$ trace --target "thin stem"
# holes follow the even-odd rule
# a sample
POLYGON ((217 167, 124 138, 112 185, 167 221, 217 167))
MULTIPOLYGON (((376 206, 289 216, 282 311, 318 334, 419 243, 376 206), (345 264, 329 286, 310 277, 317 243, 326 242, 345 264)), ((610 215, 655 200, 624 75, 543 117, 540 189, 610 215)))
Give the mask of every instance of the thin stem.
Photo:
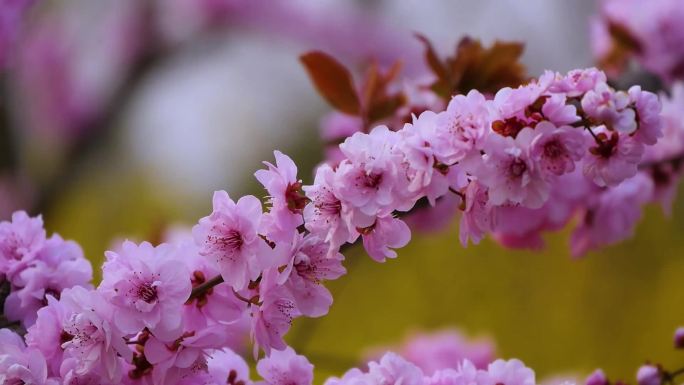
POLYGON ((193 289, 188 299, 190 301, 199 297, 204 294, 210 289, 224 282, 222 275, 218 275, 201 284, 194 288, 193 289))

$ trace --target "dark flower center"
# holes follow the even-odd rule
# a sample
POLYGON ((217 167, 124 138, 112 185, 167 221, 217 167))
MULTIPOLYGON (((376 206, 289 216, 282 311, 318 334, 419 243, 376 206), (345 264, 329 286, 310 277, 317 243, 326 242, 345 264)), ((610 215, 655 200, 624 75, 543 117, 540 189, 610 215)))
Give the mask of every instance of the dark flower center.
POLYGON ((523 175, 527 168, 526 163, 519 158, 515 158, 511 163, 509 167, 509 171, 511 175, 515 177, 519 177, 523 175))

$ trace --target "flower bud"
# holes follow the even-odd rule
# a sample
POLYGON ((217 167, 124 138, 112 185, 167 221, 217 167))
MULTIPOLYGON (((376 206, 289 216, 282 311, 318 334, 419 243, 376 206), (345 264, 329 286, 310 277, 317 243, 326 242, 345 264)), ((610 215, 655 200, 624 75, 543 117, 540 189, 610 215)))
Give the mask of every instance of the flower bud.
POLYGON ((610 383, 609 382, 603 371, 600 369, 596 369, 592 374, 588 376, 585 382, 585 385, 607 385, 610 383))
POLYGON ((648 364, 642 366, 638 369, 637 376, 637 381, 639 385, 660 385, 661 381, 661 371, 657 366, 648 364))
POLYGON ((680 349, 684 349, 684 327, 680 327, 676 329, 674 336, 674 342, 675 348, 680 349))

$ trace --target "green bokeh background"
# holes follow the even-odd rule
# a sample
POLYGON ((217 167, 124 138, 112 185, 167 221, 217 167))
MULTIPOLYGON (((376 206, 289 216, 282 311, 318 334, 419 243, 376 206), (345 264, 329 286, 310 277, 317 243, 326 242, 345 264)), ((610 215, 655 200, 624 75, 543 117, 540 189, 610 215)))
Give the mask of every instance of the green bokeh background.
MULTIPOLYGON (((506 250, 490 240, 464 249, 458 242, 456 225, 437 233, 415 233, 411 244, 399 252, 399 258, 382 264, 374 263, 359 247, 347 253, 348 275, 328 284, 336 300, 329 315, 319 319, 298 319, 288 336, 289 342, 300 352, 308 355, 317 367, 317 383, 329 374, 338 374, 358 362, 368 347, 398 343, 412 330, 428 330, 446 327, 458 327, 470 335, 489 335, 496 341, 499 356, 520 358, 535 369, 540 379, 557 374, 573 374, 582 377, 600 365, 614 379, 633 381, 636 368, 647 359, 672 368, 684 366, 684 352, 673 350, 671 341, 674 328, 684 323, 684 207, 681 193, 672 218, 666 218, 657 207, 649 207, 633 239, 578 260, 571 259, 566 244, 569 232, 548 236, 548 247, 540 252, 506 250)), ((210 211, 210 196, 198 207, 185 203, 184 199, 150 185, 144 176, 129 173, 114 177, 102 160, 75 182, 46 217, 48 228, 82 244, 86 253, 95 264, 100 264, 103 253, 116 238, 146 239, 155 235, 162 223, 181 221, 189 225, 210 211)), ((256 191, 252 179, 244 185, 228 191, 233 195, 256 191)), ((310 167, 314 163, 304 155, 297 159, 310 167)), ((256 165, 241 165, 243 169, 257 169, 256 165)))

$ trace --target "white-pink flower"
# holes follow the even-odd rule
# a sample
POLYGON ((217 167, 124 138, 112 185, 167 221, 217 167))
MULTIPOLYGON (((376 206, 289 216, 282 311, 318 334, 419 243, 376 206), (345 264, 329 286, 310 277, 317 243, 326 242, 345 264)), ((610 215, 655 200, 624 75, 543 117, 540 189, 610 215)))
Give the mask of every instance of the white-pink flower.
POLYGON ((193 236, 196 243, 200 248, 200 254, 215 262, 224 280, 236 290, 242 289, 249 281, 257 278, 262 270, 274 262, 271 247, 260 237, 258 232, 263 214, 261 203, 255 196, 245 196, 239 199, 237 203, 232 200, 225 191, 216 191, 213 198, 213 212, 208 216, 201 219, 198 224, 193 227, 193 236))
POLYGON ((169 244, 162 244, 156 247, 147 242, 137 245, 129 241, 125 241, 118 252, 109 251, 105 254, 107 259, 103 266, 103 280, 98 289, 115 308, 114 321, 118 328, 126 333, 134 334, 147 327, 157 338, 167 341, 175 339, 181 333, 183 305, 190 295, 191 287, 191 276, 176 248, 169 244))
POLYGON ((276 165, 266 162, 267 170, 258 170, 254 175, 268 192, 271 206, 269 213, 265 215, 264 219, 267 224, 269 239, 273 241, 280 241, 291 242, 297 227, 303 223, 303 210, 308 200, 303 194, 301 180, 297 179, 297 167, 290 157, 278 151, 274 151, 276 165))
POLYGON ((255 384, 260 385, 311 385, 313 381, 313 372, 314 366, 303 356, 297 354, 291 347, 287 347, 280 351, 276 350, 271 352, 269 356, 259 360, 256 366, 257 371, 264 380, 255 384))
POLYGON ((489 136, 484 148, 485 153, 482 166, 476 173, 478 180, 487 187, 489 200, 492 205, 517 204, 530 208, 537 208, 542 206, 548 198, 550 186, 529 156, 528 151, 534 135, 533 129, 527 127, 520 132, 516 139, 493 134, 489 136))

